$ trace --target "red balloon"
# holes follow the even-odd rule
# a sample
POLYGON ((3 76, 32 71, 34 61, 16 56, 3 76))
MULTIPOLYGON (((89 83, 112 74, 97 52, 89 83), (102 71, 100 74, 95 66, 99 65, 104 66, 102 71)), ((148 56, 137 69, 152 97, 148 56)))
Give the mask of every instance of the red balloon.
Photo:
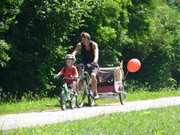
POLYGON ((141 63, 138 59, 134 58, 130 60, 129 59, 127 66, 128 71, 131 72, 137 72, 141 67, 141 63))

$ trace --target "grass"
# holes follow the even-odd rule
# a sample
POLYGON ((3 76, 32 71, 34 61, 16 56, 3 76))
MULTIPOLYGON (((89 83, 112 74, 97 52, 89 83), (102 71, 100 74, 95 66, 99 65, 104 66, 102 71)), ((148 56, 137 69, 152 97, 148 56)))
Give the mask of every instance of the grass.
MULTIPOLYGON (((54 98, 45 98, 41 99, 32 101, 22 101, 15 103, 0 103, 0 114, 18 113, 23 112, 41 111, 51 109, 59 109, 58 103, 58 99, 54 98)), ((165 90, 167 91, 163 91, 151 92, 145 91, 129 92, 127 96, 127 101, 142 100, 149 99, 153 99, 161 97, 179 96, 180 96, 180 90, 175 91, 169 91, 165 90)), ((97 104, 100 105, 104 104, 120 102, 117 99, 113 98, 114 99, 103 99, 97 100, 97 104)))
MULTIPOLYGON (((148 91, 143 91, 129 92, 127 96, 127 100, 126 98, 127 101, 144 100, 149 99, 154 99, 162 97, 169 97, 176 96, 180 96, 180 90, 174 91, 176 90, 172 91, 163 90, 163 91, 150 92, 148 91)), ((101 105, 102 104, 114 103, 119 102, 118 100, 113 98, 114 99, 105 99, 99 100, 98 99, 97 104, 101 105)))
POLYGON ((57 106, 58 100, 55 98, 44 98, 42 99, 30 101, 26 101, 26 100, 14 103, 0 103, 0 114, 17 113, 23 112, 34 111, 41 111, 51 109, 59 108, 59 106, 57 106))
POLYGON ((180 106, 174 106, 176 107, 171 107, 156 109, 150 109, 148 110, 135 112, 117 113, 106 115, 104 115, 88 119, 86 119, 78 121, 69 122, 57 124, 47 125, 42 127, 30 128, 26 128, 8 131, 1 134, 5 135, 41 135, 39 134, 46 135, 100 135, 179 135, 180 133, 180 106))

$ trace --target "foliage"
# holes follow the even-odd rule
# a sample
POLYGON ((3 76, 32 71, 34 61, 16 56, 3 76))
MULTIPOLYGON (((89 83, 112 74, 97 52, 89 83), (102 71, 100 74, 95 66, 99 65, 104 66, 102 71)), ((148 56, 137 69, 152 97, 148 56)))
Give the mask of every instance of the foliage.
POLYGON ((172 65, 179 62, 172 61, 173 57, 178 55, 178 52, 173 51, 174 47, 173 46, 178 43, 173 42, 177 37, 179 41, 179 37, 173 33, 178 29, 178 20, 180 16, 177 10, 168 6, 164 1, 158 1, 154 0, 149 2, 144 1, 133 4, 137 5, 130 8, 130 13, 131 17, 130 18, 129 29, 131 30, 129 34, 131 39, 131 41, 129 44, 125 45, 123 57, 125 55, 126 61, 131 57, 138 57, 142 62, 143 67, 139 74, 136 75, 136 79, 145 84, 149 84, 153 87, 170 87, 168 81, 172 76, 172 65))
POLYGON ((20 7, 22 3, 22 0, 13 0, 15 1, 9 0, 2 0, 4 1, 0 1, 1 8, 0 9, 0 66, 1 68, 6 66, 8 62, 10 59, 9 52, 10 48, 10 44, 7 41, 6 37, 6 33, 10 28, 10 27, 16 23, 16 17, 20 11, 20 7))
POLYGON ((10 58, 7 53, 7 52, 10 48, 9 44, 7 44, 4 40, 0 40, 0 66, 2 67, 6 66, 7 62, 11 59, 10 58))
POLYGON ((41 96, 54 95, 58 90, 58 86, 53 79, 53 75, 58 72, 59 68, 63 66, 64 62, 64 55, 72 50, 74 46, 80 39, 79 35, 81 31, 87 31, 92 35, 92 39, 98 43, 100 51, 100 58, 99 63, 103 66, 115 66, 119 64, 119 60, 123 59, 126 66, 128 60, 134 57, 139 58, 142 63, 142 69, 137 74, 129 74, 128 79, 135 80, 141 85, 145 85, 149 88, 154 87, 177 87, 180 81, 180 67, 179 63, 180 59, 179 53, 180 47, 180 14, 178 1, 162 0, 95 0, 64 0, 66 1, 56 0, 4 0, 0 2, 0 75, 0 83, 1 95, 7 95, 5 97, 20 98, 26 93, 32 93, 32 96, 41 96))

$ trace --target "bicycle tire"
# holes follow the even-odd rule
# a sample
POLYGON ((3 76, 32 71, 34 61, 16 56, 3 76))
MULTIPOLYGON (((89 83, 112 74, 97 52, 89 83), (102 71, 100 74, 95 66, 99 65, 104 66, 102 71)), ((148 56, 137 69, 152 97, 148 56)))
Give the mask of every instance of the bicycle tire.
POLYGON ((123 88, 118 95, 120 103, 122 104, 120 105, 124 105, 126 97, 126 94, 124 90, 124 85, 123 88))
POLYGON ((70 103, 69 101, 70 107, 72 109, 74 109, 76 106, 76 99, 75 94, 71 99, 70 103))
POLYGON ((95 100, 93 96, 89 94, 88 97, 88 105, 90 106, 94 106, 95 104, 95 100))
POLYGON ((62 110, 66 110, 66 102, 64 97, 65 95, 64 96, 63 91, 60 96, 60 106, 62 110))

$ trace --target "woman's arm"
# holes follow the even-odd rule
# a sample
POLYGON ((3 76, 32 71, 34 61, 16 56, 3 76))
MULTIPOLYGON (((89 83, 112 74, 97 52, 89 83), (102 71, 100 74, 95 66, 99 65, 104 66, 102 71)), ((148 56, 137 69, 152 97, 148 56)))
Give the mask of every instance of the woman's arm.
POLYGON ((99 49, 97 43, 94 42, 93 44, 94 54, 95 55, 94 58, 93 63, 98 63, 99 55, 99 49))
POLYGON ((72 52, 72 55, 75 57, 78 52, 80 52, 81 47, 81 43, 78 43, 76 46, 75 50, 72 52))

